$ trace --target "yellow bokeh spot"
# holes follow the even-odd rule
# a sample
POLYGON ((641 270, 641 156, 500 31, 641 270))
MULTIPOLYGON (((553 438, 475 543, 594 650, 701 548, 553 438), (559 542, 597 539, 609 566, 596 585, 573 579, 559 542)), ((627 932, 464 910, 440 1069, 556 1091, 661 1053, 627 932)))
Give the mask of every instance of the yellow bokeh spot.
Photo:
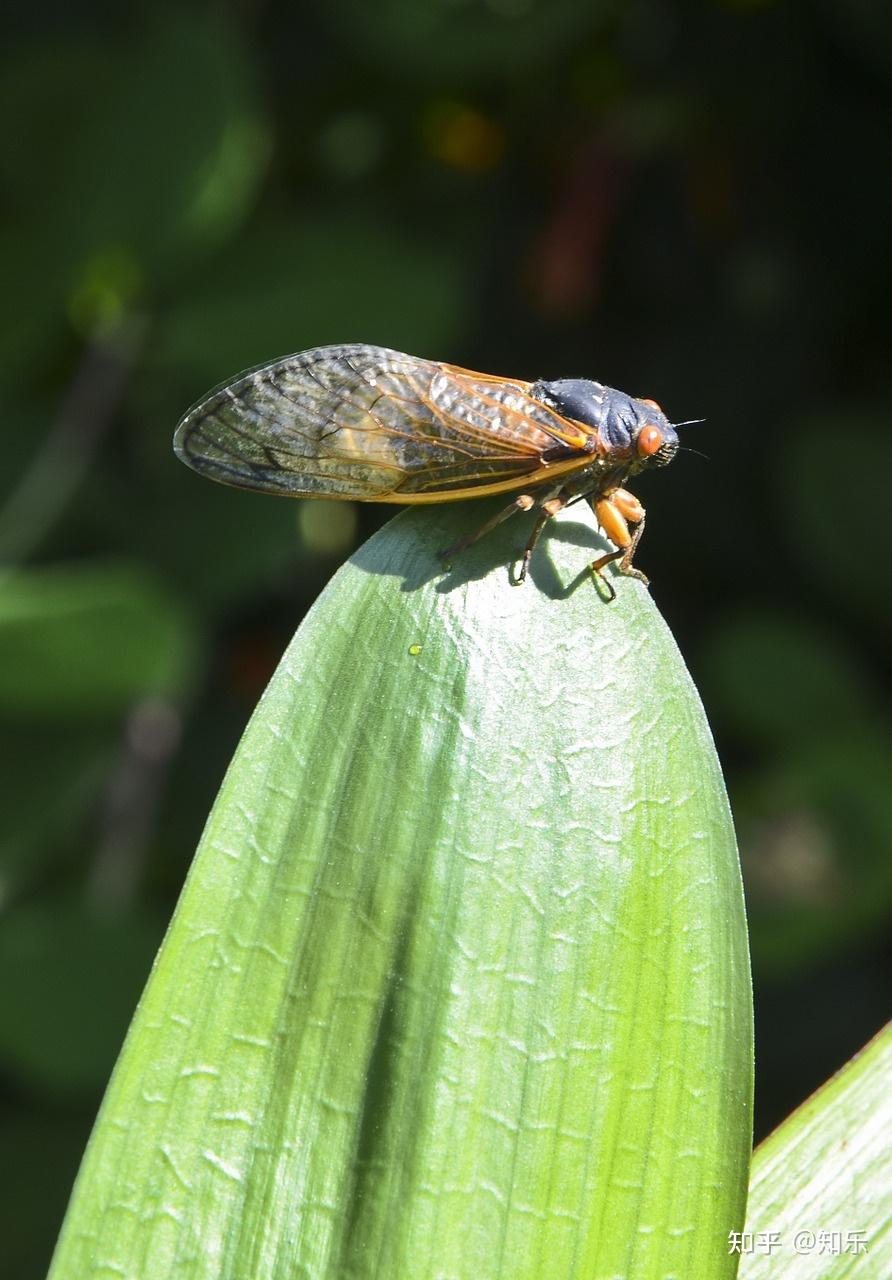
POLYGON ((496 120, 467 105, 453 102, 442 102, 435 105, 431 111, 426 126, 427 148, 434 157, 450 167, 470 173, 484 172, 496 166, 502 159, 505 143, 502 127, 496 120))
POLYGON ((354 547, 358 523, 356 503, 319 500, 310 500, 300 503, 297 515, 298 531, 307 550, 317 555, 335 557, 349 552, 354 547))

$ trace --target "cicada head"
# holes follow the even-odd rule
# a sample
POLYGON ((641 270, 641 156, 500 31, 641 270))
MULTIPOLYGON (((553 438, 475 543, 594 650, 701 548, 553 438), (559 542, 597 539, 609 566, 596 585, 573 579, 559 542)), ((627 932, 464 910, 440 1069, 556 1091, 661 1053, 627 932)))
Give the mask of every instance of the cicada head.
POLYGON ((563 379, 554 381, 539 381, 532 387, 531 394, 563 416, 596 430, 603 452, 628 462, 630 471, 639 471, 645 467, 664 465, 671 461, 678 448, 677 432, 655 401, 632 397, 611 387, 586 379, 563 379))

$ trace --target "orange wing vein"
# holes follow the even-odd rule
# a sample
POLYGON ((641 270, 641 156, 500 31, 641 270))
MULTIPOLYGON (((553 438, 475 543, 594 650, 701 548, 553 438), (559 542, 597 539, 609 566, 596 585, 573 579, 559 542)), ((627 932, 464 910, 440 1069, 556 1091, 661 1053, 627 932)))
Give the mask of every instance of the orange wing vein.
POLYGON ((529 395, 529 383, 490 376, 372 346, 357 344, 316 348, 248 371, 210 393, 183 416, 173 442, 179 458, 210 478, 237 486, 291 496, 310 496, 410 504, 462 498, 542 483, 577 469, 592 457, 589 430, 560 416, 529 395))

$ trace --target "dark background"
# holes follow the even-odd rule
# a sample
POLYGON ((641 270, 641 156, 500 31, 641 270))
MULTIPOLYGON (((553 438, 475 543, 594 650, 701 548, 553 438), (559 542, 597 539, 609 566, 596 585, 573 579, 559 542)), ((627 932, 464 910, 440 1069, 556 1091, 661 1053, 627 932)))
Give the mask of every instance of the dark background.
POLYGON ((887 7, 866 1, 681 3, 580 0, 343 0, 127 6, 57 2, 18 10, 0 65, 0 277, 4 283, 0 351, 0 709, 2 716, 0 1077, 6 1170, 2 1240, 16 1280, 42 1275, 100 1096, 228 758, 293 629, 334 568, 390 513, 379 508, 281 502, 210 485, 177 464, 169 446, 175 420, 198 395, 243 367, 316 344, 361 340, 523 378, 589 376, 659 401, 674 419, 706 417, 682 436, 696 450, 637 485, 650 513, 640 559, 701 689, 722 756, 738 826, 751 922, 757 1021, 757 1135, 761 1137, 875 1032, 888 1015, 890 867, 890 735, 880 678, 888 644, 885 457, 892 411, 889 146, 892 27, 887 7))

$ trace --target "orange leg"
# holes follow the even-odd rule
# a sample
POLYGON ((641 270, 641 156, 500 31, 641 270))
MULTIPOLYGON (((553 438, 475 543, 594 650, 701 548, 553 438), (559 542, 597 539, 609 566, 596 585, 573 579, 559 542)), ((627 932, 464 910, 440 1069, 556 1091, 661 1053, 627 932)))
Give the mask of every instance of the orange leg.
POLYGON ((629 523, 635 524, 640 522, 644 517, 644 509, 637 497, 625 489, 617 488, 611 492, 608 496, 611 503, 629 523))
POLYGON ((609 600, 615 599, 615 590, 612 585, 603 575, 603 569, 609 564, 619 560, 618 569, 620 573, 637 579, 648 585, 649 581, 645 574, 633 566, 633 558, 645 527, 645 511, 635 497, 624 490, 618 489, 609 495, 593 501, 592 505, 600 526, 618 549, 602 556, 592 562, 591 569, 604 582, 610 593, 609 600), (634 532, 630 531, 627 520, 635 524, 634 532))

